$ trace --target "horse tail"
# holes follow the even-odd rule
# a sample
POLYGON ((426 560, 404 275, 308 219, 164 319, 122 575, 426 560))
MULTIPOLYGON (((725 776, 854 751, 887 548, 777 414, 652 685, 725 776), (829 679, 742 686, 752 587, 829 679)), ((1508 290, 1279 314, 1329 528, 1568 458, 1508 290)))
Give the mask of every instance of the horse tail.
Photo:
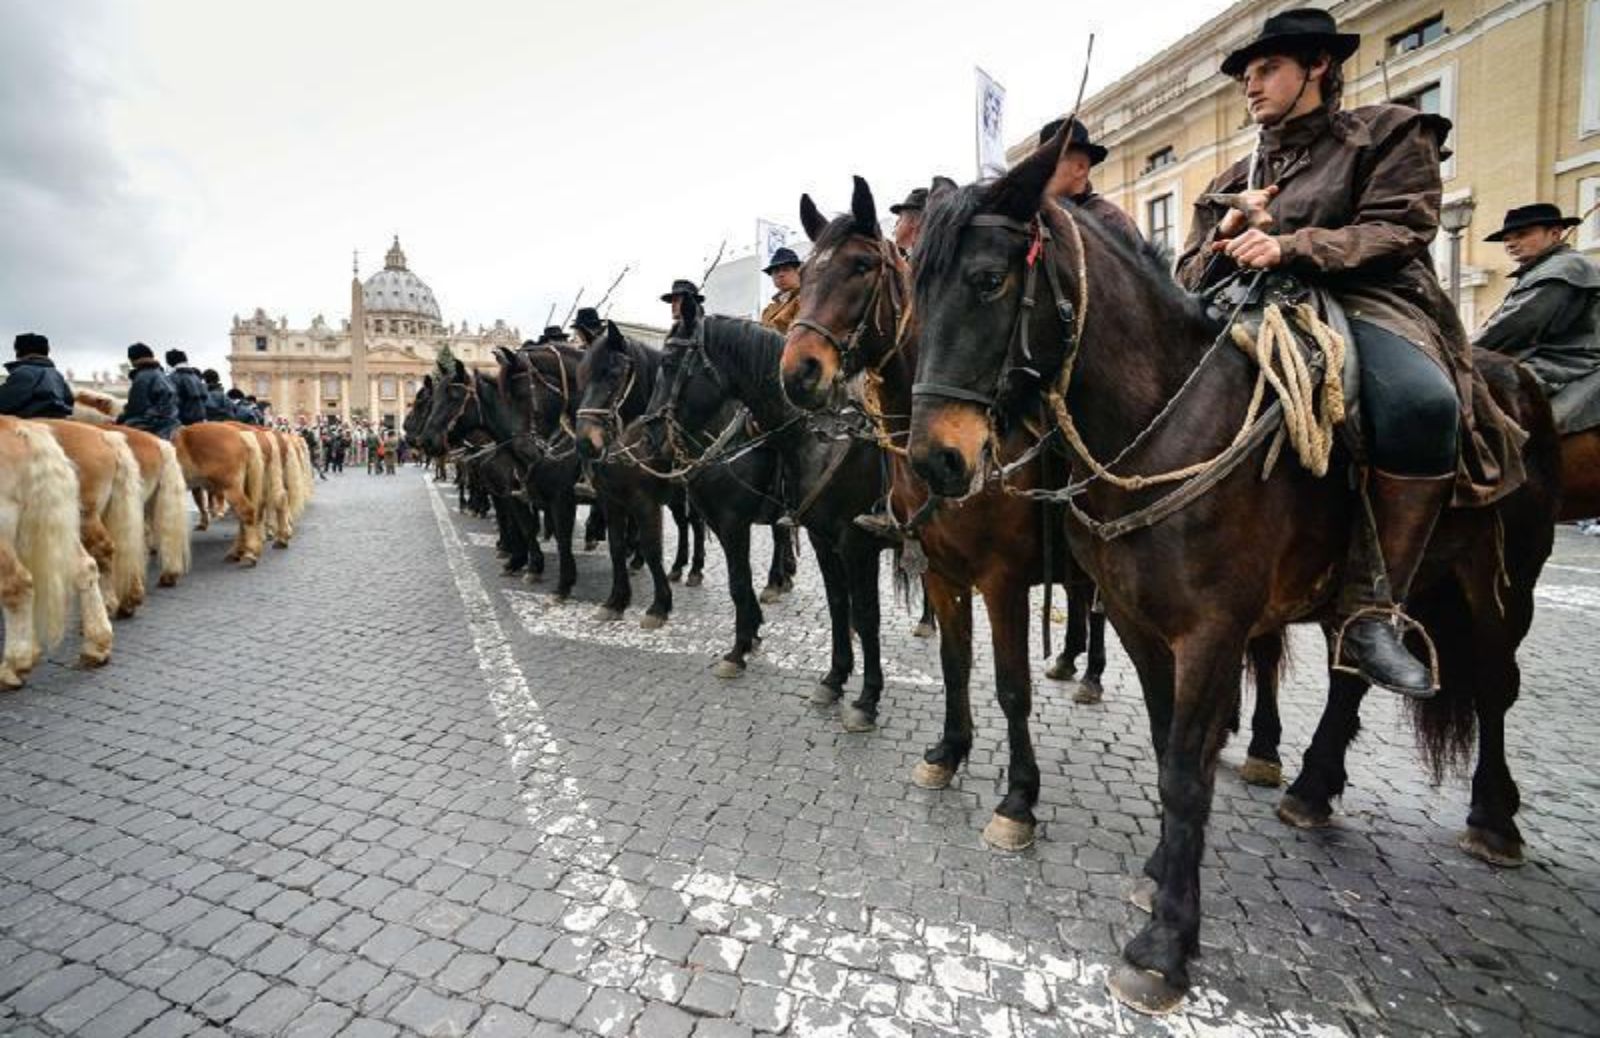
POLYGON ((912 608, 911 601, 911 577, 902 566, 904 550, 904 545, 897 543, 892 550, 892 563, 891 572, 895 601, 898 606, 908 611, 912 608))
MULTIPOLYGON (((1435 783, 1470 766, 1476 749, 1477 719, 1477 696, 1480 685, 1492 684, 1494 680, 1476 672, 1474 640, 1466 594, 1452 578, 1422 594, 1414 594, 1408 604, 1413 617, 1423 623, 1438 652, 1440 688, 1428 699, 1409 699, 1410 711, 1419 751, 1435 783)), ((1406 642, 1422 661, 1430 660, 1429 648, 1415 635, 1406 642)))
POLYGON ((17 421, 16 430, 27 446, 28 456, 16 547, 19 562, 30 572, 33 582, 33 614, 35 637, 46 649, 53 648, 64 636, 67 618, 76 595, 76 578, 81 562, 79 481, 77 471, 55 438, 45 429, 17 421))
POLYGON ((287 512, 290 520, 297 520, 302 511, 304 503, 304 492, 303 475, 298 454, 291 439, 286 436, 279 438, 280 451, 283 456, 283 469, 287 503, 287 512))
POLYGON ((105 515, 105 523, 114 547, 112 585, 118 602, 132 608, 142 601, 144 576, 147 565, 147 548, 145 531, 142 478, 138 464, 125 437, 117 433, 105 433, 104 438, 114 454, 115 464, 110 498, 105 515))
POLYGON ((190 569, 191 559, 187 512, 187 484, 174 446, 166 441, 160 441, 161 465, 155 507, 155 525, 161 577, 164 582, 173 583, 190 569))
MULTIPOLYGON (((254 522, 258 524, 263 521, 263 514, 266 507, 265 480, 265 465, 260 445, 255 435, 251 432, 239 431, 238 435, 246 450, 246 461, 243 485, 243 498, 250 503, 255 512, 254 522)), ((245 521, 241 515, 240 522, 245 521)))

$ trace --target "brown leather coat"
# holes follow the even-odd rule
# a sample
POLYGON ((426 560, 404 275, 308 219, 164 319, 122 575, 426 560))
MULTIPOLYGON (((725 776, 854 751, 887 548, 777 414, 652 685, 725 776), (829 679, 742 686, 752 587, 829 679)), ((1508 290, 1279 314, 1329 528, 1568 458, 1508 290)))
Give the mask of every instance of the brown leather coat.
POLYGON ((786 334, 799 309, 798 290, 787 290, 774 295, 771 302, 763 309, 760 320, 762 325, 773 329, 781 334, 786 334))
MULTIPOLYGON (((1282 268, 1331 293, 1350 315, 1377 324, 1418 345, 1452 376, 1463 404, 1463 451, 1456 495, 1457 504, 1483 504, 1507 494, 1522 482, 1520 449, 1526 435, 1499 410, 1473 372, 1468 337, 1436 274, 1428 248, 1437 234, 1442 190, 1439 165, 1450 122, 1403 106, 1377 105, 1346 111, 1320 110, 1262 133, 1255 187, 1276 184, 1280 191, 1269 205, 1274 233, 1283 252, 1282 268)), ((1217 226, 1226 209, 1203 196, 1196 204, 1191 234, 1178 265, 1178 278, 1195 291, 1233 269, 1229 259, 1209 263, 1217 226)), ((1247 156, 1214 179, 1205 194, 1235 192, 1248 186, 1251 162, 1247 156)))

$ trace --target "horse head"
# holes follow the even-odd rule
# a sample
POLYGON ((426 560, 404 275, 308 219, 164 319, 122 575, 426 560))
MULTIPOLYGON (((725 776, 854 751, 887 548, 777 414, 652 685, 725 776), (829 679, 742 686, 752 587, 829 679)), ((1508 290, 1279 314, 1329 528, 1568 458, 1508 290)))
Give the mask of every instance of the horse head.
POLYGON ((456 360, 445 381, 435 385, 435 400, 422 430, 421 441, 425 449, 436 455, 445 454, 460 435, 464 417, 476 402, 476 388, 472 374, 460 360, 456 360))
POLYGON ((579 455, 585 460, 592 461, 602 456, 612 438, 619 435, 625 422, 624 409, 633 393, 635 382, 640 375, 636 359, 628 341, 613 322, 607 321, 605 328, 586 348, 578 369, 578 383, 581 387, 576 414, 576 444, 579 455))
POLYGON ((882 234, 870 185, 856 176, 850 211, 830 221, 822 215, 808 194, 800 202, 801 223, 815 246, 802 266, 798 312, 788 331, 780 364, 784 392, 794 404, 814 410, 824 406, 844 380, 866 368, 878 366, 896 344, 908 300, 907 268, 892 243, 882 234))

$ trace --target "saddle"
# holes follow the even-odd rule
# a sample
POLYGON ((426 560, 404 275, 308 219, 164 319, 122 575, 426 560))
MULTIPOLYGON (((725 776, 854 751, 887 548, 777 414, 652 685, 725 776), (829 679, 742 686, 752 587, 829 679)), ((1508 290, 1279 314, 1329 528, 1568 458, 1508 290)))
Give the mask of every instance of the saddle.
POLYGON ((1558 433, 1564 436, 1584 432, 1600 425, 1600 368, 1560 388, 1549 398, 1558 433))

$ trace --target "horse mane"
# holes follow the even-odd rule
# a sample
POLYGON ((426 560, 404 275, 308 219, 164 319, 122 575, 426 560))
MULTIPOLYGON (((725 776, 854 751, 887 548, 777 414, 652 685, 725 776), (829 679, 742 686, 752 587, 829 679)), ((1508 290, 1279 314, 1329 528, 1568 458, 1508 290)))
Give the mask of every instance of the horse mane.
MULTIPOLYGON (((954 263, 959 250, 962 232, 992 200, 992 184, 976 183, 961 187, 931 206, 926 214, 914 257, 915 282, 919 292, 931 289, 954 263)), ((1141 236, 1137 244, 1110 229, 1091 212, 1073 205, 1070 214, 1098 250, 1114 253, 1125 269, 1144 274, 1166 304, 1204 322, 1204 309, 1197 297, 1184 290, 1176 281, 1164 255, 1141 236)), ((1064 216, 1049 215, 1048 219, 1059 242, 1064 216)))
MULTIPOLYGON (((830 248, 836 247, 854 235, 860 233, 854 216, 848 212, 833 218, 814 241, 810 255, 815 256, 830 248)), ((880 230, 879 237, 883 237, 880 230)))
POLYGON ((717 360, 717 366, 753 395, 746 402, 754 413, 786 414, 794 409, 783 391, 780 374, 780 360, 785 341, 784 337, 772 329, 747 319, 718 315, 702 317, 704 342, 709 343, 714 339, 727 347, 727 355, 717 360))

